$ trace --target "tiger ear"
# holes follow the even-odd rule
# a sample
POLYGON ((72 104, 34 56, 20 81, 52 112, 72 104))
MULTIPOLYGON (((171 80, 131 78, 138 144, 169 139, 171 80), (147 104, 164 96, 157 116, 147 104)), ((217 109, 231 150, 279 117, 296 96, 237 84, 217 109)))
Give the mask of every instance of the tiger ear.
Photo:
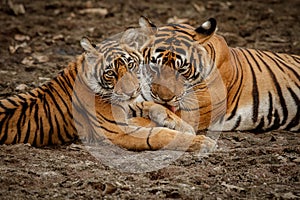
POLYGON ((123 47, 130 47, 134 49, 139 51, 149 38, 149 36, 156 34, 157 28, 150 20, 143 16, 141 16, 139 20, 139 23, 140 27, 138 28, 127 28, 122 35, 120 42, 123 47))
POLYGON ((157 26, 153 23, 147 18, 143 16, 141 16, 139 20, 139 24, 141 29, 150 35, 154 35, 157 31, 157 26))
POLYGON ((217 23, 215 19, 214 18, 210 18, 210 19, 203 23, 202 25, 195 29, 196 34, 194 38, 196 40, 202 43, 206 42, 207 40, 213 36, 217 29, 217 23))
POLYGON ((84 37, 83 37, 80 42, 81 46, 85 51, 86 52, 85 57, 85 58, 89 65, 90 64, 92 65, 96 63, 96 61, 100 54, 91 43, 89 39, 84 37))
POLYGON ((134 51, 139 52, 139 51, 144 44, 147 39, 147 36, 141 32, 140 33, 139 28, 129 28, 125 30, 121 37, 120 42, 121 47, 127 51, 128 52, 134 51))

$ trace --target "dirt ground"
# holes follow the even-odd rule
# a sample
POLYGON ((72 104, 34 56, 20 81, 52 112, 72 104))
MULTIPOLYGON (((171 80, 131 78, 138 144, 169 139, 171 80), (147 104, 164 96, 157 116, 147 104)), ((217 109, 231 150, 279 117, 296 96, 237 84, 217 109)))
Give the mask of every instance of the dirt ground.
MULTIPOLYGON (((185 153, 164 167, 150 172, 137 173, 127 172, 119 168, 115 168, 93 156, 89 150, 80 144, 66 146, 35 148, 28 145, 0 145, 0 199, 163 199, 167 198, 194 199, 300 199, 300 133, 274 131, 261 134, 234 132, 221 134, 218 143, 218 148, 215 152, 203 157, 193 153, 185 153)), ((175 20, 182 20, 194 26, 198 26, 208 18, 213 17, 217 18, 219 34, 225 36, 230 46, 237 46, 300 54, 300 14, 300 1, 293 0, 211 1, 166 0, 162 2, 157 0, 149 2, 145 0, 138 1, 106 0, 101 1, 59 0, 47 1, 15 0, 11 1, 1 0, 0 12, 0 98, 29 90, 52 78, 82 51, 79 42, 84 35, 97 42, 121 31, 130 26, 136 26, 140 15, 145 15, 159 26, 175 20), (90 8, 102 8, 97 10, 90 10, 90 8)), ((142 157, 149 152, 141 152, 137 154, 142 157)))

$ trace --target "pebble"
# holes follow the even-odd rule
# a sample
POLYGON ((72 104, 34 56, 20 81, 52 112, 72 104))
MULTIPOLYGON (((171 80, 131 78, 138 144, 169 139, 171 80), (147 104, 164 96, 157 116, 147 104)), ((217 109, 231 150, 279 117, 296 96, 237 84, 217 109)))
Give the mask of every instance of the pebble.
POLYGON ((19 84, 15 89, 19 91, 22 91, 28 89, 28 86, 25 84, 19 84))

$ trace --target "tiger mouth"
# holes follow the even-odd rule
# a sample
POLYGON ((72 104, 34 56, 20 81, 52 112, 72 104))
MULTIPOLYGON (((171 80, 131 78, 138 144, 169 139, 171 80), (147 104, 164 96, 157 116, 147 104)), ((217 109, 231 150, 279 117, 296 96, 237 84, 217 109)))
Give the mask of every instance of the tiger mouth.
POLYGON ((164 104, 164 106, 174 113, 178 110, 178 107, 177 106, 173 106, 168 104, 164 104))

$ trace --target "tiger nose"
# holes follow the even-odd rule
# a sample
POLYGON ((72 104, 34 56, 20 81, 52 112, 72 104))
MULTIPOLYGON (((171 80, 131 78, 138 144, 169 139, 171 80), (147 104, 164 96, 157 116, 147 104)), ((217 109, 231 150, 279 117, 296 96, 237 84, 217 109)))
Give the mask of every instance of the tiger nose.
POLYGON ((172 89, 170 89, 166 86, 155 83, 153 83, 152 86, 152 93, 157 96, 159 97, 159 99, 165 102, 169 102, 170 101, 175 97, 175 93, 170 90, 172 89))
POLYGON ((132 74, 127 72, 127 73, 122 76, 118 81, 115 87, 115 89, 117 92, 125 94, 129 96, 136 96, 139 91, 140 85, 136 76, 132 74))
POLYGON ((122 92, 128 96, 133 97, 135 97, 136 96, 138 92, 138 88, 135 86, 131 86, 130 88, 122 90, 124 91, 122 92))

